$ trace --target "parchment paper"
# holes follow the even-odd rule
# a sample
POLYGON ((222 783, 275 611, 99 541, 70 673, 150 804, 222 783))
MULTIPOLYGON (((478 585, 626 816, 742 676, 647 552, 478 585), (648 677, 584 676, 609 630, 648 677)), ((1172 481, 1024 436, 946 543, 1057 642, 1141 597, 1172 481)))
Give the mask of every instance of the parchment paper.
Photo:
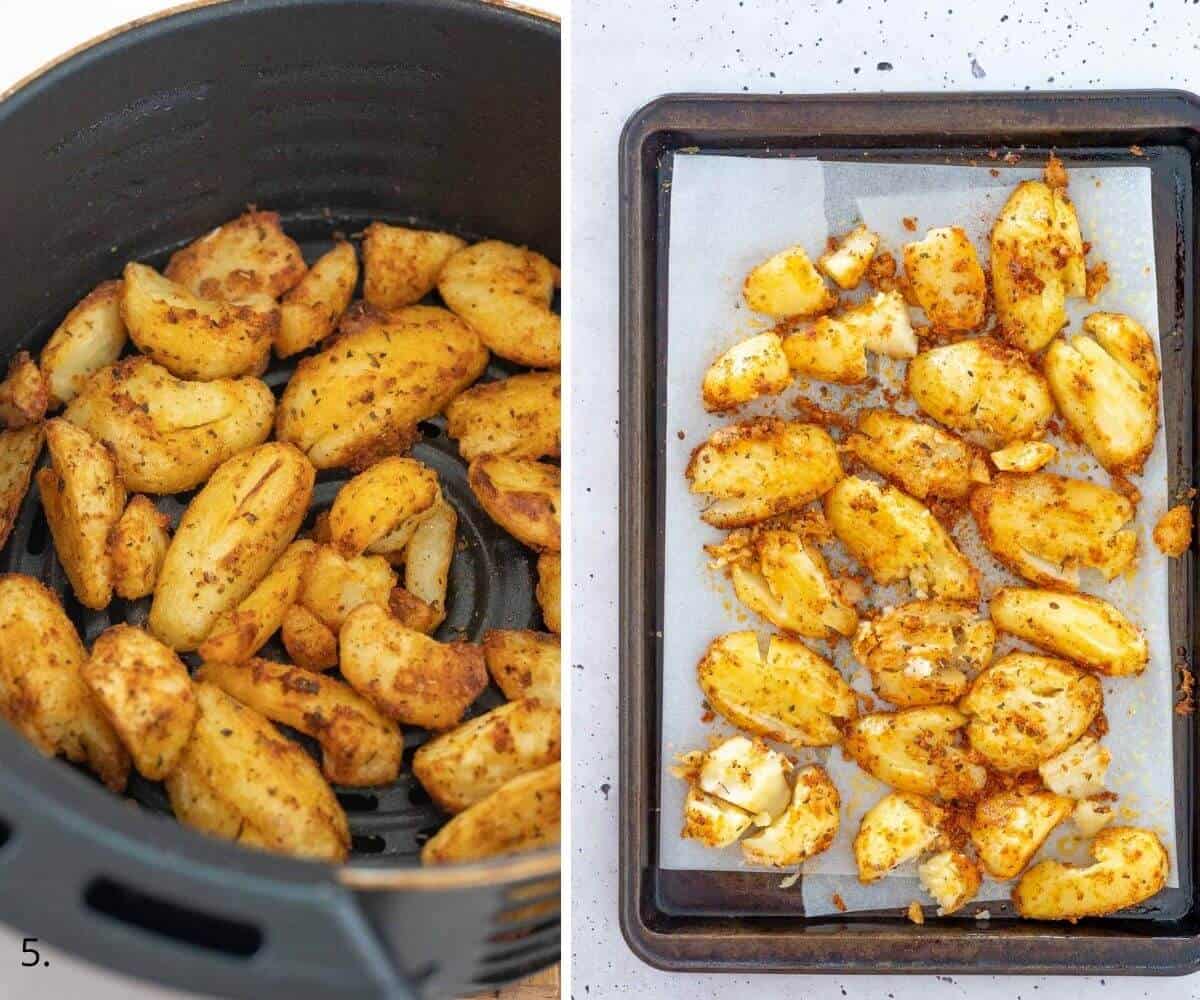
MULTIPOLYGON (((727 631, 752 627, 765 636, 775 628, 740 605, 724 575, 709 569, 703 547, 725 534, 700 521, 703 500, 690 494, 683 474, 691 451, 720 425, 751 415, 797 416, 792 404, 799 394, 836 411, 840 389, 799 379, 783 396, 742 407, 735 417, 707 414, 701 405, 700 382, 711 360, 734 343, 771 325, 745 308, 740 285, 751 268, 785 246, 800 243, 815 261, 828 235, 846 232, 860 219, 881 235, 881 246, 901 260, 901 246, 939 225, 962 225, 988 267, 987 232, 1016 182, 1040 176, 1040 167, 1000 168, 986 161, 979 167, 821 162, 810 159, 684 154, 675 156, 670 209, 665 598, 661 863, 667 869, 748 870, 738 846, 719 851, 680 838, 684 783, 668 773, 676 753, 706 746, 712 736, 736 731, 720 718, 706 725, 695 666, 710 640, 727 631), (915 218, 916 232, 905 229, 903 218, 915 218)), ((1174 768, 1171 734, 1174 684, 1168 626, 1166 561, 1149 537, 1156 519, 1167 507, 1166 445, 1161 425, 1157 442, 1138 484, 1143 496, 1138 515, 1141 553, 1136 574, 1107 583, 1085 570, 1082 588, 1110 600, 1146 631, 1151 647, 1151 664, 1140 678, 1102 678, 1110 730, 1104 742, 1114 755, 1107 786, 1119 795, 1118 822, 1146 825, 1159 832, 1173 857, 1169 884, 1175 887, 1174 768)), ((1090 310, 1127 312, 1158 339, 1149 168, 1084 166, 1069 170, 1070 186, 1085 240, 1093 244, 1088 263, 1107 261, 1112 280, 1096 305, 1073 299, 1069 305, 1072 331, 1090 310)), ((803 762, 823 761, 843 799, 841 830, 833 848, 805 864, 801 891, 807 915, 833 912, 835 892, 848 910, 904 907, 922 896, 911 864, 868 888, 858 884, 850 846, 862 814, 888 790, 835 750, 801 751, 779 747, 803 762)), ((982 571, 984 596, 1004 583, 1021 583, 986 554, 968 514, 952 532, 966 555, 982 571)), ((1061 453, 1048 470, 1109 483, 1085 449, 1051 436, 1061 453)), ((1055 829, 1040 855, 1084 862, 1086 845, 1068 820, 1055 829)), ((832 659, 855 688, 870 691, 869 678, 842 641, 834 645, 811 641, 813 648, 832 659)), ((884 405, 882 390, 902 384, 903 363, 874 358, 881 389, 859 405, 884 405)), ((972 912, 1008 896, 1012 884, 985 881, 972 912)), ((880 606, 912 598, 905 587, 872 588, 867 605, 880 606)), ((848 562, 837 544, 825 551, 835 572, 848 562)), ((1002 639, 996 656, 1022 644, 1002 639)), ((916 410, 906 398, 895 407, 910 414, 916 410)))

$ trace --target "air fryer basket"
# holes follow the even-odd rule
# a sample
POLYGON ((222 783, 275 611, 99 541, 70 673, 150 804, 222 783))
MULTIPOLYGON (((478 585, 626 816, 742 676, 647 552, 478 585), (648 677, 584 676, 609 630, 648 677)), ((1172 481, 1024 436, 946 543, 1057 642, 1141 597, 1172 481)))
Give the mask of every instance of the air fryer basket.
MULTIPOLYGON (((556 23, 514 8, 471 0, 234 0, 193 5, 97 41, 16 88, 0 104, 0 209, 8 237, 0 246, 0 284, 6 303, 0 356, 40 347, 71 304, 131 258, 161 265, 170 251, 253 204, 278 210, 310 261, 339 234, 354 236, 372 219, 436 226, 470 237, 495 236, 559 257, 559 31, 556 23)), ((160 786, 134 779, 128 801, 113 797, 83 773, 44 758, 0 724, 0 918, 88 959, 188 989, 227 996, 449 996, 502 985, 558 959, 558 851, 552 850, 474 865, 422 870, 416 853, 442 819, 407 770, 388 788, 339 790, 353 833, 352 859, 343 869, 269 856, 205 838, 174 823, 160 786)), ((477 639, 488 627, 540 627, 531 556, 483 515, 466 484, 463 464, 439 417, 424 424, 414 455, 436 468, 461 521, 447 620, 439 634, 477 639)), ((35 488, 27 498, 0 567, 37 576, 55 588, 87 642, 115 620, 144 621, 146 602, 115 602, 106 612, 89 612, 74 601, 53 552, 35 488)), ((326 507, 345 476, 336 471, 320 474, 313 506, 326 507)), ((279 392, 293 366, 276 363, 265 378, 279 392)), ((405 764, 425 734, 407 730, 405 764)), ((183 504, 165 497, 159 507, 175 516, 183 504)), ((493 361, 485 378, 505 375, 509 367, 493 361)))

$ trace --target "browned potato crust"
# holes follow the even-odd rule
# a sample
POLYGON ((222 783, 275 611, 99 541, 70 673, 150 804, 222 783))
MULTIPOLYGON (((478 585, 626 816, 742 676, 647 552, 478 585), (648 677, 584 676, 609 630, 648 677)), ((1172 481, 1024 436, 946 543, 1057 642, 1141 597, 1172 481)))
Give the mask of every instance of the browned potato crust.
POLYGON ((337 664, 337 635, 316 616, 301 604, 294 604, 285 611, 281 627, 281 639, 288 654, 296 664, 309 670, 324 671, 337 664))
POLYGON ((391 616, 407 627, 424 634, 432 634, 444 619, 444 611, 430 604, 401 587, 394 587, 390 594, 388 606, 391 616))
POLYGON ((129 600, 145 597, 152 593, 170 542, 169 518, 157 510, 153 502, 148 497, 139 494, 130 499, 118 522, 109 535, 107 544, 113 568, 113 588, 119 597, 129 600))
POLYGON ((0 430, 0 549, 6 544, 31 481, 33 470, 39 456, 44 438, 43 424, 35 424, 19 430, 0 430))
POLYGON ((468 478, 472 491, 490 517, 519 541, 540 552, 559 551, 561 546, 560 500, 560 468, 543 463, 496 456, 485 456, 470 463, 468 478))
POLYGON ((281 304, 279 329, 274 346, 278 357, 286 357, 313 346, 331 334, 350 303, 358 277, 358 264, 353 245, 343 241, 318 260, 299 283, 287 293, 281 304))
POLYGON ((447 259, 467 245, 466 241, 449 233, 418 230, 375 222, 364 231, 363 254, 365 272, 363 297, 372 305, 386 311, 414 304, 432 291, 447 259))
POLYGON ((51 405, 66 404, 79 393, 92 374, 117 361, 125 345, 127 333, 119 311, 123 285, 119 279, 101 283, 72 309, 40 352, 39 364, 50 393, 51 405))
POLYGON ((330 546, 320 545, 314 554, 305 575, 299 601, 330 630, 335 633, 339 631, 349 614, 364 603, 371 603, 387 608, 392 590, 396 584, 396 575, 385 559, 379 556, 361 556, 346 558, 340 555, 330 546))
POLYGON ((909 282, 918 303, 925 312, 935 330, 966 331, 977 329, 984 321, 987 292, 985 277, 974 247, 960 226, 930 229, 924 240, 906 244, 903 249, 905 268, 909 282))
POLYGON ((276 299, 295 286, 305 276, 306 268, 299 246, 282 230, 278 213, 253 209, 219 227, 175 253, 166 267, 166 276, 201 297, 236 302, 258 294, 276 299))
POLYGON ((403 522, 430 509, 438 499, 440 493, 436 472, 412 458, 393 456, 373 464, 344 484, 335 498, 329 513, 329 528, 334 545, 343 556, 352 557, 360 554, 388 535, 403 522))
POLYGON ((555 635, 528 630, 490 630, 484 635, 483 648, 486 665, 494 681, 508 699, 534 698, 549 703, 558 703, 561 690, 561 654, 559 638, 555 635))
POLYGON ((0 382, 0 419, 8 429, 19 429, 41 421, 45 414, 49 400, 49 388, 40 370, 27 351, 21 351, 11 359, 6 378, 0 382))
POLYGON ((446 408, 448 434, 457 440, 460 454, 468 462, 485 455, 506 455, 513 458, 535 459, 560 456, 560 413, 561 375, 556 372, 532 372, 474 386, 455 398, 446 408))
POLYGON ((561 634, 561 559, 559 553, 544 553, 539 556, 537 563, 538 581, 536 587, 536 595, 546 627, 551 633, 561 634))
POLYGON ((1182 503, 1171 508, 1156 522, 1153 532, 1153 540, 1162 553, 1170 558, 1180 558, 1191 546, 1193 523, 1190 503, 1182 503))

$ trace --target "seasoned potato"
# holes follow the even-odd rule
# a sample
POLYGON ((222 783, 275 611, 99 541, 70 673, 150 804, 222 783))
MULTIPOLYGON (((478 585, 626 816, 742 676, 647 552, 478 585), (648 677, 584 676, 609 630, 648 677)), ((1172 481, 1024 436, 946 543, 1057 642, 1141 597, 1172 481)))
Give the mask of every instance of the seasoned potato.
POLYGON ((706 410, 717 412, 731 409, 762 396, 779 394, 790 384, 791 374, 780 336, 774 332, 766 332, 741 341, 720 355, 706 371, 702 385, 702 399, 706 410))
POLYGON ((537 562, 537 581, 535 593, 545 626, 549 631, 557 635, 561 632, 561 558, 559 554, 546 552, 539 555, 537 562))
POLYGON ((457 724, 467 708, 486 687, 488 677, 481 648, 467 643, 442 644, 398 623, 376 604, 364 604, 350 614, 339 632, 339 661, 342 674, 357 691, 373 702, 387 716, 405 724, 443 731, 457 724))
POLYGON ((1116 816, 1112 801, 1117 797, 1111 793, 1103 793, 1098 796, 1076 802, 1072 815, 1072 821, 1082 837, 1093 837, 1112 822, 1116 816))
POLYGON ((540 552, 561 550, 561 522, 560 471, 558 467, 539 462, 498 456, 485 456, 471 461, 468 474, 469 484, 479 503, 492 519, 522 543, 540 552))
POLYGON ((104 609, 111 600, 113 589, 113 562, 108 549, 108 537, 122 516, 127 496, 112 454, 85 431, 57 417, 46 424, 45 433, 53 467, 40 469, 37 479, 56 552, 77 599, 87 608, 104 609))
POLYGON ((437 474, 413 458, 394 456, 377 462, 355 476, 341 487, 330 510, 329 527, 334 546, 346 557, 357 556, 391 532, 403 522, 430 509, 440 496, 437 474))
POLYGON ((1001 588, 990 597, 990 617, 997 627, 1048 652, 1065 658, 1099 673, 1111 676, 1139 675, 1149 663, 1149 645, 1143 633, 1113 606, 1100 598, 1085 594, 1071 594, 1048 590, 1016 588, 1001 588))
POLYGON ((451 819, 422 849, 421 861, 428 865, 481 860, 485 858, 515 853, 557 843, 560 835, 561 817, 561 764, 555 763, 513 779, 484 799, 451 819))
POLYGON ((870 264, 879 243, 879 236, 864 225, 860 224, 837 241, 836 248, 825 253, 818 259, 818 268, 844 290, 850 290, 858 285, 870 264))
POLYGON ((743 284, 743 293, 748 306, 754 311, 776 317, 809 316, 828 311, 836 304, 836 297, 828 288, 802 246, 793 246, 774 255, 750 271, 743 284))
POLYGON ((935 854, 919 865, 918 872, 921 886, 938 904, 937 915, 942 916, 954 913, 975 897, 981 884, 981 873, 975 861, 961 852, 947 850, 935 854))
POLYGON ((117 361, 126 343, 127 333, 120 312, 122 281, 114 280, 100 284, 73 308, 52 335, 40 354, 39 361, 41 372, 49 390, 51 405, 66 404, 79 393, 91 375, 117 361))
POLYGON ((987 337, 980 337, 933 348, 917 355, 907 367, 906 382, 909 393, 923 411, 947 427, 969 435, 979 443, 989 447, 1038 438, 1043 434, 1054 412, 1054 403, 1046 381, 1019 352, 987 337))
POLYGON ((422 519, 408 544, 406 552, 404 589, 433 609, 434 622, 430 632, 445 619, 446 598, 450 568, 456 546, 457 515, 453 507, 443 500, 431 510, 428 516, 422 519))
POLYGON ((350 838, 346 817, 333 792, 304 748, 283 735, 259 713, 235 700, 212 683, 196 683, 195 694, 199 710, 193 733, 178 769, 166 778, 166 788, 179 821, 190 824, 215 811, 212 804, 202 811, 191 805, 191 796, 199 792, 202 798, 215 797, 223 804, 219 814, 236 813, 248 829, 248 838, 240 826, 231 830, 213 826, 200 826, 205 832, 230 837, 272 851, 328 861, 343 861, 349 852, 350 838))
POLYGON ((985 460, 978 450, 955 436, 932 425, 888 410, 867 408, 858 412, 855 433, 848 434, 842 443, 845 451, 916 498, 922 500, 932 496, 954 500, 964 499, 974 484, 990 480, 985 460))
POLYGON ((103 711, 132 756, 134 767, 149 780, 161 780, 174 769, 191 735, 197 713, 196 702, 187 668, 174 652, 140 628, 119 624, 104 631, 94 642, 90 657, 82 666, 82 676, 103 711))
POLYGON ((418 230, 376 222, 367 227, 363 235, 364 297, 372 305, 385 310, 395 309, 416 303, 434 289, 445 262, 455 253, 467 246, 466 241, 449 233, 418 230))
POLYGON ((693 493, 707 494, 714 499, 701 516, 708 523, 718 528, 742 527, 804 505, 828 491, 843 475, 834 441, 824 429, 816 425, 770 418, 758 418, 720 428, 693 452, 685 473, 693 493))
POLYGON ((88 767, 114 792, 124 790, 130 766, 130 756, 81 675, 87 652, 54 593, 32 577, 16 574, 0 575, 0 714, 45 756, 59 755, 88 767))
POLYGON ((515 363, 537 368, 557 368, 560 362, 561 348, 560 317, 550 309, 554 290, 559 281, 558 271, 547 258, 530 250, 494 240, 474 244, 455 253, 446 260, 437 279, 437 289, 448 307, 470 325, 492 352, 515 363))
POLYGON ((953 703, 967 690, 968 675, 987 665, 991 660, 995 639, 995 629, 990 621, 978 618, 975 605, 969 602, 922 600, 887 609, 875 619, 862 623, 852 643, 854 657, 870 671, 874 690, 886 700, 902 708, 953 703))
POLYGON ((791 801, 786 810, 771 825, 741 842, 744 859, 753 864, 781 867, 796 865, 828 849, 836 836, 840 823, 840 797, 837 789, 824 768, 811 764, 796 773, 791 801))
POLYGON ((906 244, 903 249, 904 264, 910 287, 935 331, 969 331, 978 328, 984 320, 987 294, 985 277, 974 247, 961 227, 944 227, 929 230, 923 240, 906 244))
POLYGON ((991 452, 990 456, 992 463, 999 471, 1026 473, 1035 472, 1056 460, 1058 453, 1057 447, 1046 441, 1021 441, 991 452))
POLYGON ((952 706, 940 705, 863 715, 846 723, 842 751, 864 770, 897 789, 926 796, 952 799, 972 796, 982 790, 988 774, 958 742, 967 718, 952 706))
POLYGON ((506 455, 513 458, 535 459, 560 456, 560 435, 561 375, 556 372, 531 372, 475 386, 458 395, 446 408, 447 433, 457 441, 461 456, 468 462, 485 455, 506 455))
POLYGON ((113 572, 113 589, 118 596, 127 600, 142 598, 152 593, 170 542, 169 518, 157 510, 153 502, 147 497, 139 494, 130 499, 118 521, 108 536, 107 545, 113 572))
POLYGON ((775 634, 770 640, 764 662, 756 633, 749 631, 727 633, 712 642, 698 665, 699 683, 711 708, 738 727, 759 736, 800 747, 833 745, 841 739, 839 724, 854 717, 858 708, 853 691, 833 666, 802 643, 775 634))
POLYGON ((1036 584, 1075 591, 1079 585, 1078 566, 1094 568, 1109 581, 1133 565, 1137 552, 1137 532, 1126 527, 1135 511, 1127 498, 1101 485, 1042 472, 1025 475, 1000 473, 991 485, 978 487, 970 497, 970 507, 982 537, 991 553, 1011 570, 1036 584))
POLYGON ((558 704, 561 691, 561 654, 559 638, 555 635, 526 630, 490 630, 484 635, 483 648, 486 665, 493 680, 508 699, 534 698, 548 704, 558 704))
POLYGON ((860 882, 867 884, 878 880, 898 866, 914 859, 927 850, 939 848, 943 842, 942 826, 945 821, 945 811, 918 795, 901 792, 892 792, 882 798, 863 817, 853 847, 860 882))
POLYGON ((394 587, 389 596, 388 608, 391 616, 406 627, 427 635, 432 634, 444 619, 444 611, 440 608, 432 605, 417 597, 402 587, 394 587))
POLYGON ((512 778, 557 761, 560 756, 561 713, 556 705, 542 703, 536 699, 524 699, 504 704, 430 740, 418 749, 412 760, 413 774, 438 806, 448 812, 458 813, 491 794, 512 778))
POLYGON ((166 276, 200 297, 235 302, 257 295, 277 299, 296 285, 305 276, 306 268, 299 246, 283 232, 277 212, 251 210, 217 228, 172 255, 165 272, 166 276))
POLYGON ((414 424, 439 412, 451 399, 477 378, 487 364, 488 352, 474 331, 447 310, 426 306, 415 306, 388 313, 353 306, 340 322, 338 336, 321 352, 300 361, 280 400, 276 420, 277 438, 297 445, 319 469, 369 464, 370 459, 394 453, 412 436, 414 424))
POLYGON ((157 495, 189 490, 204 482, 220 464, 239 452, 262 443, 270 433, 275 403, 270 389, 255 377, 201 382, 181 381, 147 358, 135 357, 102 370, 92 377, 66 409, 64 417, 110 447, 128 489, 157 495))
POLYGON ((203 660, 233 663, 240 663, 255 655, 282 624, 286 612, 298 599, 308 567, 318 546, 308 540, 300 540, 291 543, 273 564, 268 572, 235 608, 219 615, 206 639, 198 647, 203 660))
POLYGON ((1086 735, 1055 757, 1042 763, 1038 769, 1043 782, 1051 792, 1076 800, 1087 799, 1104 792, 1104 778, 1111 760, 1111 754, 1095 737, 1086 735))
POLYGON ((258 299, 236 303, 203 298, 142 264, 130 263, 125 268, 120 312, 133 343, 150 358, 180 378, 204 381, 260 373, 265 369, 271 345, 279 326, 279 311, 273 300, 258 299))
POLYGON ((44 440, 44 428, 40 423, 18 430, 0 430, 0 549, 5 545, 11 532, 28 489, 44 440))
POLYGON ((1087 916, 1103 916, 1142 902, 1158 893, 1165 886, 1169 868, 1168 855, 1157 835, 1149 830, 1130 827, 1115 827, 1101 831, 1090 846, 1095 863, 1086 867, 1067 865, 1055 860, 1042 861, 1023 876, 1011 895, 1019 915, 1033 919, 1074 921, 1087 916))
POLYGON ((958 549, 949 534, 926 507, 897 489, 852 476, 843 479, 825 496, 825 512, 837 536, 853 556, 865 565, 877 582, 885 584, 907 579, 915 595, 957 600, 977 600, 979 595, 978 574, 958 549))
POLYGON ((879 292, 874 297, 834 315, 821 317, 809 327, 789 334, 784 338, 782 346, 791 369, 820 380, 848 384, 863 382, 868 378, 867 351, 897 358, 911 358, 917 354, 918 346, 905 301, 898 291, 879 292))
POLYGON ((1190 504, 1184 503, 1171 508, 1158 519, 1153 530, 1153 540, 1161 552, 1170 558, 1180 558, 1191 546, 1193 525, 1190 504))
POLYGON ((49 387, 40 370, 27 352, 21 351, 12 358, 5 378, 0 383, 0 422, 8 429, 20 429, 41 421, 45 414, 49 400, 49 387))
POLYGON ((1086 268, 1078 218, 1064 188, 1037 181, 1024 181, 1016 187, 1005 204, 991 232, 991 272, 996 312, 1005 338, 1023 351, 1041 351, 1067 322, 1066 297, 1080 297, 1086 294, 1086 268))
POLYGON ((684 810, 684 823, 680 835, 686 839, 693 839, 709 847, 723 848, 735 843, 752 823, 753 817, 746 811, 692 786, 685 797, 684 810))
POLYGON ((1158 424, 1158 390, 1160 372, 1152 338, 1141 326, 1127 316, 1113 313, 1095 313, 1084 319, 1084 330, 1093 335, 1058 339, 1047 348, 1042 367, 1060 413, 1106 469, 1115 475, 1139 474, 1153 446, 1158 424))
POLYGON ((390 595, 396 584, 396 575, 386 560, 378 556, 342 557, 329 545, 319 545, 314 553, 305 574, 299 601, 331 631, 337 633, 351 612, 363 604, 371 603, 383 608, 388 607, 390 595))
POLYGON ((725 740, 702 755, 696 776, 696 784, 701 790, 748 811, 756 826, 767 827, 788 809, 792 793, 788 781, 794 767, 789 759, 762 742, 739 735, 725 740))
POLYGON ((160 571, 148 620, 151 633, 177 650, 195 650, 208 635, 221 614, 236 607, 257 585, 292 540, 307 512, 315 477, 314 468, 295 447, 273 441, 239 455, 221 465, 184 511, 160 571))
POLYGON ((966 731, 971 745, 995 769, 1003 773, 1016 773, 1034 769, 1075 742, 1086 731, 1103 706, 1103 693, 1098 679, 1065 661, 1015 651, 1001 658, 977 676, 958 707, 971 717, 966 731))
POLYGON ((322 749, 322 772, 331 783, 352 786, 370 786, 391 783, 399 774, 404 743, 399 729, 349 686, 317 672, 254 657, 240 664, 207 662, 196 675, 197 682, 209 682, 267 718, 286 725, 316 739, 322 749))
POLYGON ((286 609, 281 624, 281 640, 289 656, 297 665, 310 670, 323 671, 335 666, 337 662, 337 635, 307 608, 299 604, 294 604, 286 609))
POLYGON ((970 827, 971 840, 984 867, 995 878, 1012 879, 1024 869, 1055 827, 1070 815, 1074 804, 1071 799, 1049 792, 1017 790, 992 795, 976 803, 970 827))
POLYGON ((353 244, 342 242, 322 256, 295 286, 286 295, 281 303, 279 328, 273 343, 278 357, 287 357, 313 346, 330 335, 350 304, 358 277, 358 263, 353 244))

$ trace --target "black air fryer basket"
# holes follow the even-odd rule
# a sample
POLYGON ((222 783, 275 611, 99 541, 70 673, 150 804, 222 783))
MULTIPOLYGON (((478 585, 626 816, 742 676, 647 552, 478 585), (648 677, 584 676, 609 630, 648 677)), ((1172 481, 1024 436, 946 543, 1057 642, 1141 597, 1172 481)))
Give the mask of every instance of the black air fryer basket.
MULTIPOLYGON (((0 285, 5 301, 0 356, 39 349, 68 308, 133 258, 162 266, 169 252, 253 205, 277 210, 311 262, 339 234, 353 236, 375 218, 503 239, 559 259, 560 45, 558 23, 511 6, 468 0, 234 0, 199 4, 139 23, 89 45, 16 87, 0 101, 0 285)), ((0 722, 0 919, 87 959, 192 991, 235 997, 446 997, 494 988, 556 962, 560 953, 558 849, 470 865, 421 869, 419 847, 443 821, 406 766, 424 734, 406 729, 405 767, 397 784, 378 789, 338 790, 354 835, 351 860, 341 868, 262 854, 202 836, 175 823, 159 786, 134 779, 128 800, 114 797, 84 773, 45 758, 0 722)), ((438 636, 477 639, 490 627, 540 628, 532 555, 494 526, 475 504, 457 451, 440 418, 425 424, 413 454, 436 469, 459 516, 460 549, 451 568, 449 615, 438 636)), ((145 602, 115 602, 106 612, 89 612, 74 601, 53 551, 35 487, 0 558, 0 571, 36 575, 56 590, 87 643, 115 620, 144 621, 145 602)), ((346 474, 337 470, 320 474, 313 507, 327 506, 346 474)), ((278 393, 292 366, 277 363, 265 378, 278 393)), ((494 362, 485 379, 514 370, 494 362)))

